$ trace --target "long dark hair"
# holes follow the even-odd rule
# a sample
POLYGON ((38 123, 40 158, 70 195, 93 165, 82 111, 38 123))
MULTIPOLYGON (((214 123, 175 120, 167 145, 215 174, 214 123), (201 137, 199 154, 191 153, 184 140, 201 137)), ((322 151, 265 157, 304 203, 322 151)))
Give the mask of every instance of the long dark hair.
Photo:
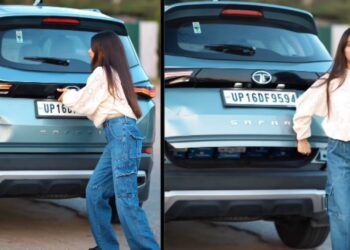
POLYGON ((91 49, 94 53, 94 57, 92 58, 91 63, 92 70, 99 66, 103 67, 106 73, 108 85, 108 90, 111 95, 115 97, 118 93, 116 84, 113 79, 112 68, 118 73, 124 93, 126 97, 128 103, 137 118, 141 118, 142 114, 138 101, 136 93, 134 92, 134 88, 127 59, 123 45, 118 36, 114 32, 110 31, 104 31, 96 34, 92 37, 91 42, 91 49))
POLYGON ((327 84, 327 101, 328 113, 330 113, 330 91, 331 87, 330 85, 331 81, 335 79, 339 79, 340 81, 338 85, 335 89, 331 90, 334 91, 338 88, 344 83, 346 75, 347 64, 347 60, 345 54, 345 50, 350 33, 350 28, 349 28, 344 31, 344 32, 338 44, 333 64, 329 72, 329 76, 323 81, 321 85, 326 84, 327 84))

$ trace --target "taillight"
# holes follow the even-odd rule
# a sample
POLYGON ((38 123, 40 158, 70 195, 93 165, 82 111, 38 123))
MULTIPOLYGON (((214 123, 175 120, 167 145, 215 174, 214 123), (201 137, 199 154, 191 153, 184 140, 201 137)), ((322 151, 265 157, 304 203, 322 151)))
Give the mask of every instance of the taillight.
POLYGON ((42 19, 42 23, 49 24, 55 24, 72 25, 78 25, 80 24, 80 20, 73 18, 54 18, 48 17, 50 18, 44 18, 42 19))
POLYGON ((12 86, 12 84, 0 83, 0 90, 10 90, 12 86))
POLYGON ((183 77, 187 77, 192 75, 193 71, 192 70, 189 70, 185 71, 171 71, 165 72, 165 76, 164 74, 165 80, 173 78, 183 77))
POLYGON ((230 9, 229 9, 226 9, 221 12, 221 15, 228 16, 241 16, 258 17, 263 17, 263 13, 261 11, 249 10, 230 9))
POLYGON ((156 95, 156 89, 152 88, 135 87, 134 89, 135 93, 137 93, 139 95, 144 96, 150 98, 154 98, 156 95))
POLYGON ((152 154, 153 150, 153 148, 151 147, 145 147, 142 149, 142 153, 148 154, 152 154))

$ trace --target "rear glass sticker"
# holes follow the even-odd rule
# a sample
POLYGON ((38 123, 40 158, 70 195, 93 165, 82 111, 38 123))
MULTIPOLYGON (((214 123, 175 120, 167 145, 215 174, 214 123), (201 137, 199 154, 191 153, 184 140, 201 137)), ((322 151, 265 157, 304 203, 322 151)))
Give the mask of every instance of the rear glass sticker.
POLYGON ((198 22, 192 22, 193 26, 193 30, 195 34, 201 34, 202 33, 201 30, 200 23, 198 22))
POLYGON ((19 43, 23 43, 23 35, 21 30, 16 30, 16 42, 19 43))

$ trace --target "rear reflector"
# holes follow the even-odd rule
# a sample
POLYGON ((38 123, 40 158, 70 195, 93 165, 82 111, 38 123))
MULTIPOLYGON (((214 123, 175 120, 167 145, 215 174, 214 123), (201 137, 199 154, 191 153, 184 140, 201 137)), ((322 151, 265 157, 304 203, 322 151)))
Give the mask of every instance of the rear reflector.
POLYGON ((174 78, 180 77, 191 76, 193 72, 194 71, 168 71, 170 72, 165 72, 165 79, 174 78))
POLYGON ((259 17, 263 17, 263 13, 259 11, 251 10, 244 10, 230 9, 226 9, 221 12, 221 15, 232 16, 244 16, 259 17))
POLYGON ((79 25, 80 24, 80 20, 72 18, 44 18, 42 21, 42 23, 53 24, 75 25, 79 25))
POLYGON ((152 154, 153 150, 153 148, 151 147, 147 147, 143 148, 142 152, 146 154, 152 154))
POLYGON ((154 98, 156 95, 156 89, 150 88, 136 88, 138 87, 134 88, 135 93, 151 98, 154 98))

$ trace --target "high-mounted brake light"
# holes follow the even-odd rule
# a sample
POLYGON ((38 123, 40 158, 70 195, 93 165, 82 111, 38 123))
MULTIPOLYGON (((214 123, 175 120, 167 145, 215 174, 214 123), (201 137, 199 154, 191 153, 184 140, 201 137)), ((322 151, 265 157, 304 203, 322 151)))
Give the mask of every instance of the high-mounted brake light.
POLYGON ((173 78, 177 77, 181 77, 190 76, 192 75, 193 71, 169 71, 164 73, 166 74, 164 75, 165 79, 173 78))
POLYGON ((246 10, 230 9, 226 9, 221 12, 221 15, 232 16, 244 16, 259 17, 263 17, 263 13, 260 11, 250 10, 246 10))
POLYGON ((80 20, 73 18, 43 18, 42 23, 51 24, 55 24, 74 25, 78 25, 80 24, 80 20))
POLYGON ((156 95, 156 89, 150 88, 143 88, 135 87, 134 89, 135 93, 151 98, 154 98, 156 95))

